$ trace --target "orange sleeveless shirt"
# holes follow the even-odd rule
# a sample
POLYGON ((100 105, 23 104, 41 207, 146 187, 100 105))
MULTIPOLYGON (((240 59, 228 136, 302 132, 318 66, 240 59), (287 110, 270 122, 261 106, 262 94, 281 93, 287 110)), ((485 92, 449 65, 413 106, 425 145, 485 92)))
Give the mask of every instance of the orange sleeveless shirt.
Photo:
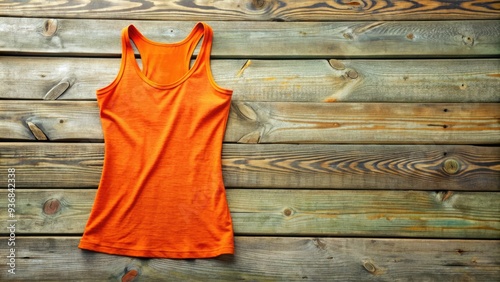
POLYGON ((212 76, 210 66, 210 56, 212 41, 212 30, 206 23, 197 23, 191 33, 182 41, 170 44, 155 42, 145 37, 132 24, 122 30, 122 56, 119 74, 111 84, 96 91, 105 143, 104 166, 94 205, 78 248, 113 254, 141 257, 186 258, 203 258, 234 253, 232 221, 227 203, 221 168, 221 151, 230 105, 232 91, 217 86, 212 76), (142 69, 135 58, 131 39, 141 55, 142 69), (191 57, 200 40, 201 48, 192 66, 190 66, 191 57))

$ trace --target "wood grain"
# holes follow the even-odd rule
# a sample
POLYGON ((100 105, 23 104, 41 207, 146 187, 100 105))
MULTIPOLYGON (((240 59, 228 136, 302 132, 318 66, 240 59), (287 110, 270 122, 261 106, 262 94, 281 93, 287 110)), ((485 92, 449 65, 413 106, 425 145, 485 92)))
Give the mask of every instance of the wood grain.
MULTIPOLYGON (((234 101, 232 105, 225 137, 225 142, 254 143, 372 143, 427 144, 496 144, 500 142, 500 103, 431 103, 427 104, 417 103, 297 103, 275 102, 240 102, 234 101)), ((96 102, 68 101, 0 101, 0 140, 37 140, 34 133, 26 123, 31 122, 51 141, 85 140, 90 141, 103 141, 103 134, 100 126, 99 111, 96 102)))
MULTIPOLYGON (((354 58, 373 57, 377 58, 414 57, 476 57, 483 56, 496 57, 500 52, 500 20, 478 20, 476 21, 436 21, 370 22, 255 22, 251 24, 247 22, 207 22, 214 28, 214 40, 212 54, 215 58, 241 58, 245 59, 264 58, 354 58)), ((134 24, 150 39, 163 42, 172 42, 182 40, 190 31, 196 22, 115 20, 111 21, 82 19, 51 19, 3 17, 0 21, 0 30, 4 31, 0 40, 0 54, 37 54, 65 56, 118 56, 121 52, 120 31, 129 24, 134 24)))
POLYGON ((308 0, 304 1, 283 0, 277 1, 266 0, 258 1, 254 0, 224 1, 134 1, 130 0, 112 1, 92 1, 88 0, 75 2, 66 0, 42 2, 31 0, 21 2, 10 0, 0 3, 0 15, 7 16, 91 18, 104 19, 154 19, 161 20, 165 19, 182 21, 189 20, 197 21, 218 20, 232 21, 236 20, 257 21, 305 21, 364 20, 429 20, 498 19, 500 7, 497 2, 489 0, 460 1, 428 0, 411 1, 407 0, 323 1, 308 0))
POLYGON ((500 189, 500 149, 495 147, 460 146, 396 145, 278 145, 239 145, 225 144, 223 151, 223 164, 224 178, 227 184, 232 187, 317 188, 364 189, 466 190, 478 191, 483 190, 496 191, 500 189), (460 168, 456 172, 444 170, 447 160, 455 160, 460 168))
MULTIPOLYGON (((453 102, 500 102, 500 59, 423 60, 263 60, 212 60, 212 70, 218 84, 234 90, 232 101, 324 102, 453 102), (354 72, 358 77, 352 79, 354 72)), ((19 57, 0 57, 0 99, 23 99, 96 100, 95 90, 113 82, 120 66, 120 59, 19 57)))
MULTIPOLYGON (((493 0, 301 0, 171 1, 153 0, 71 1, 7 0, 0 3, 0 183, 7 183, 7 168, 16 168, 16 276, 8 275, 6 263, 0 263, 0 281, 116 281, 415 281, 496 281, 500 275, 500 108, 500 4, 493 0), (111 82, 118 71, 121 53, 120 30, 133 23, 150 39, 163 42, 182 41, 197 21, 205 21, 214 28, 213 69, 216 82, 235 91, 223 152, 223 174, 236 233, 236 255, 213 259, 193 260, 139 259, 78 250, 77 245, 89 215, 102 170, 104 147, 94 90, 111 82)), ((6 262, 8 229, 2 228, 0 251, 6 262)), ((8 190, 0 188, 0 210, 6 210, 8 190)), ((7 225, 6 213, 0 212, 0 219, 7 225)))
MULTIPOLYGON (((227 195, 235 232, 240 235, 307 236, 347 236, 461 238, 484 238, 495 239, 500 236, 500 193, 460 192, 394 191, 315 190, 257 189, 228 189, 227 195)), ((16 189, 16 210, 18 235, 27 234, 82 234, 95 197, 95 189, 84 190, 46 189, 16 189)), ((0 191, 0 208, 7 210, 7 191, 0 191)), ((7 223, 7 213, 2 213, 0 219, 7 223)), ((5 235, 7 230, 0 232, 5 235)))
POLYGON ((227 140, 236 140, 242 143, 389 143, 406 144, 410 143, 431 144, 471 144, 500 143, 500 124, 499 120, 500 104, 440 104, 360 103, 286 103, 237 102, 233 104, 227 130, 227 140))
MULTIPOLYGON (((275 145, 225 144, 223 148, 223 170, 226 187, 270 188, 366 189, 460 190, 477 191, 500 191, 500 148, 480 146, 388 145, 275 145), (456 161, 457 165, 447 166, 448 161, 456 161), (458 167, 455 171, 449 168, 458 167)), ((104 151, 104 144, 74 143, 14 143, 2 142, 0 146, 0 171, 5 171, 10 167, 15 168, 18 175, 16 185, 20 188, 43 187, 47 188, 84 187, 97 187, 101 175, 104 151)), ((0 182, 6 183, 6 174, 0 174, 0 182)))
MULTIPOLYGON (((194 260, 144 259, 115 256, 81 250, 77 248, 79 237, 18 237, 17 262, 19 269, 15 276, 7 276, 7 264, 0 264, 0 278, 5 279, 46 281, 61 280, 70 281, 76 278, 81 281, 112 280, 120 280, 130 271, 134 270, 138 272, 137 281, 161 280, 166 281, 232 281, 239 280, 262 281, 296 281, 300 280, 321 281, 326 278, 330 281, 410 281, 416 277, 426 281, 494 281, 500 274, 498 258, 500 254, 499 241, 487 240, 459 240, 340 238, 235 237, 236 254, 232 256, 222 256, 214 259, 194 260)), ((0 250, 3 254, 7 253, 7 244, 0 244, 0 250)), ((0 237, 1 241, 7 241, 6 237, 0 237)))

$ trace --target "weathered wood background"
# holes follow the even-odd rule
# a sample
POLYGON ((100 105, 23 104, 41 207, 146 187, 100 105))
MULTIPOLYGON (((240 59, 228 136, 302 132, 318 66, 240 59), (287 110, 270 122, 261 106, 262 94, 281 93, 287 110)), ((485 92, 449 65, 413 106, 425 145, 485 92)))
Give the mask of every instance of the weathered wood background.
POLYGON ((492 0, 379 0, 292 1, 288 0, 184 1, 63 1, 0 1, 0 184, 1 257, 0 280, 35 281, 227 281, 240 280, 263 281, 495 281, 500 277, 500 58, 500 3, 492 0), (120 67, 120 30, 131 22, 152 39, 171 43, 185 37, 196 21, 206 21, 214 28, 213 69, 216 82, 235 91, 223 152, 223 171, 236 234, 236 254, 213 259, 193 260, 143 259, 109 255, 79 250, 77 245, 90 211, 102 168, 104 144, 94 91, 112 81, 120 67), (16 275, 8 274, 7 256, 9 251, 7 168, 16 169, 16 275))

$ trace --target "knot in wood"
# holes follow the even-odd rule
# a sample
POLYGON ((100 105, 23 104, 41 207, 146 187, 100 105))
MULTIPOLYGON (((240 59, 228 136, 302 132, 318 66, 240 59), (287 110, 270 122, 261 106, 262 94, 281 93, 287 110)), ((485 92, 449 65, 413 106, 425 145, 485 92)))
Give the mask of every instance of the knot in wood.
POLYGON ((130 265, 125 268, 125 272, 121 279, 122 282, 131 282, 136 280, 136 279, 140 274, 140 267, 136 265, 130 265))
POLYGON ((56 19, 49 19, 44 21, 42 34, 45 36, 49 37, 52 36, 56 33, 58 27, 58 23, 56 19))
POLYGON ((448 159, 443 162, 443 170, 447 173, 453 175, 451 174, 455 174, 459 172, 460 168, 461 167, 459 162, 455 159, 448 159))
POLYGON ((354 38, 353 34, 349 32, 345 32, 347 33, 343 33, 343 36, 344 38, 349 40, 353 40, 354 38))
POLYGON ((266 0, 252 0, 251 5, 254 9, 258 10, 263 9, 266 5, 266 0))
POLYGON ((258 115, 257 113, 251 106, 244 103, 233 103, 232 106, 232 108, 238 115, 239 116, 247 120, 252 121, 257 121, 258 117, 258 115))
POLYGON ((43 99, 46 100, 55 100, 60 96, 71 86, 69 82, 70 81, 62 81, 56 85, 49 90, 44 96, 43 99))
POLYGON ((36 140, 46 141, 48 138, 42 130, 34 123, 30 121, 26 121, 28 127, 32 133, 36 140))
POLYGON ((345 69, 345 65, 339 60, 334 59, 330 59, 329 62, 330 66, 335 69, 339 70, 343 70, 345 69))
POLYGON ((357 1, 353 1, 351 0, 351 1, 344 3, 349 6, 358 8, 362 8, 362 6, 363 6, 361 2, 357 1))
POLYGON ((57 213, 60 209, 61 208, 61 204, 59 200, 54 198, 51 198, 46 201, 43 206, 43 212, 47 215, 53 215, 57 213))
POLYGON ((354 79, 358 78, 358 73, 354 70, 350 70, 347 72, 347 76, 352 79, 354 79))
POLYGON ((374 274, 376 271, 377 270, 374 264, 370 263, 372 262, 365 261, 363 264, 363 266, 365 269, 367 271, 372 274, 374 274))
POLYGON ((130 282, 135 280, 135 279, 138 275, 139 274, 137 270, 133 269, 131 270, 130 270, 123 275, 121 281, 124 282, 130 282))
POLYGON ((289 208, 285 208, 287 209, 284 209, 283 214, 288 217, 289 215, 290 217, 293 213, 293 210, 289 208))
POLYGON ((313 242, 316 247, 321 250, 326 250, 327 245, 323 240, 319 239, 313 239, 313 242))

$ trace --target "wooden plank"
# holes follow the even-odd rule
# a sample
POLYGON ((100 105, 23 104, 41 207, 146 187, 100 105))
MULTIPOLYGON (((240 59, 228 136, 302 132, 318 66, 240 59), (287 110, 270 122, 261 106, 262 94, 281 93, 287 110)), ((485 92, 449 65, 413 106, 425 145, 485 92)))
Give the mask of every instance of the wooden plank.
MULTIPOLYGON (((349 236, 455 238, 484 238, 495 239, 500 237, 500 192, 485 193, 479 192, 437 192, 417 191, 315 190, 279 189, 275 190, 257 189, 228 189, 227 195, 235 232, 240 235, 281 235, 304 236, 349 236)), ((95 197, 95 189, 78 190, 74 189, 17 189, 15 206, 17 221, 18 234, 82 234, 95 197)), ((0 191, 0 209, 7 210, 7 191, 0 191)), ((1 213, 0 218, 5 223, 9 218, 8 213, 1 213)), ((5 228, 0 234, 8 233, 5 228)))
MULTIPOLYGON (((207 22, 213 27, 215 34, 212 55, 219 58, 276 58, 319 57, 323 58, 358 57, 438 57, 497 56, 500 52, 500 20, 479 20, 477 21, 416 21, 394 22, 271 22, 207 22)), ((111 21, 101 20, 20 18, 0 17, 0 30, 4 31, 0 40, 0 52, 6 54, 49 54, 63 56, 83 55, 88 56, 117 56, 121 53, 120 30, 128 24, 134 24, 150 39, 163 42, 170 42, 182 40, 192 29, 194 22, 146 21, 115 20, 111 21)))
POLYGON ((500 147, 406 145, 395 145, 384 146, 378 145, 249 145, 240 146, 226 143, 223 150, 223 162, 224 178, 227 184, 232 187, 319 188, 376 189, 455 190, 500 190, 500 147), (444 169, 457 161, 458 171, 444 169))
MULTIPOLYGON (((416 277, 423 281, 494 281, 500 274, 498 258, 500 254, 499 242, 490 240, 431 240, 420 239, 404 240, 400 239, 322 238, 239 237, 235 237, 236 251, 235 256, 222 256, 212 259, 184 260, 132 258, 78 250, 77 246, 79 241, 79 237, 26 237, 18 236, 16 240, 16 275, 7 274, 9 267, 6 263, 0 264, 0 278, 5 281, 20 280, 52 281, 57 280, 71 281, 76 278, 80 281, 119 280, 136 275, 136 279, 143 281, 233 281, 237 280, 262 281, 295 281, 299 280, 322 281, 410 281, 416 277)), ((10 254, 6 243, 0 245, 1 254, 10 254)), ((7 237, 0 237, 0 241, 7 241, 7 237)))
POLYGON ((233 103, 233 109, 227 130, 227 139, 245 143, 255 142, 260 143, 393 143, 404 144, 408 143, 433 144, 473 144, 500 143, 500 124, 498 116, 500 112, 500 104, 442 104, 360 103, 277 103, 245 102, 243 103, 233 103))
MULTIPOLYGON (((215 79, 221 85, 234 90, 233 101, 244 101, 321 102, 325 101, 356 102, 500 102, 500 59, 463 59, 461 60, 330 60, 236 60, 213 60, 212 67, 215 79)), ((48 95, 61 100, 95 100, 95 90, 113 82, 120 66, 120 59, 20 57, 1 57, 0 62, 0 99, 49 99, 48 95)))
MULTIPOLYGON (((390 145, 273 145, 225 144, 222 151, 224 180, 227 187, 272 188, 387 189, 441 190, 500 191, 500 148, 480 146, 390 145)), ((0 171, 6 171, 11 167, 16 169, 16 184, 18 188, 43 187, 97 187, 101 175, 104 150, 103 144, 74 143, 14 143, 2 142, 0 146, 0 171)), ((7 183, 6 174, 0 173, 0 182, 7 183)))
MULTIPOLYGON (((372 143, 427 144, 500 144, 500 103, 433 103, 429 104, 415 103, 297 103, 275 102, 240 102, 234 101, 230 114, 225 137, 225 142, 256 143, 372 143)), ((79 140, 103 140, 103 134, 101 129, 97 103, 85 101, 0 101, 0 140, 46 140, 37 138, 35 129, 41 133, 49 140, 56 141, 79 140)))
POLYGON ((86 0, 77 2, 60 0, 47 2, 31 0, 21 2, 9 0, 0 2, 0 16, 52 17, 90 18, 103 19, 152 19, 161 20, 165 19, 182 21, 189 20, 196 21, 219 20, 231 21, 238 20, 263 21, 298 21, 367 20, 429 20, 498 19, 500 8, 496 2, 485 0, 452 1, 438 0, 429 1, 423 0, 412 1, 406 0, 376 1, 317 1, 313 0, 301 1, 286 0, 278 1, 206 1, 202 4, 195 1, 162 1, 158 0, 148 1, 141 4, 136 1, 94 1, 86 0))

